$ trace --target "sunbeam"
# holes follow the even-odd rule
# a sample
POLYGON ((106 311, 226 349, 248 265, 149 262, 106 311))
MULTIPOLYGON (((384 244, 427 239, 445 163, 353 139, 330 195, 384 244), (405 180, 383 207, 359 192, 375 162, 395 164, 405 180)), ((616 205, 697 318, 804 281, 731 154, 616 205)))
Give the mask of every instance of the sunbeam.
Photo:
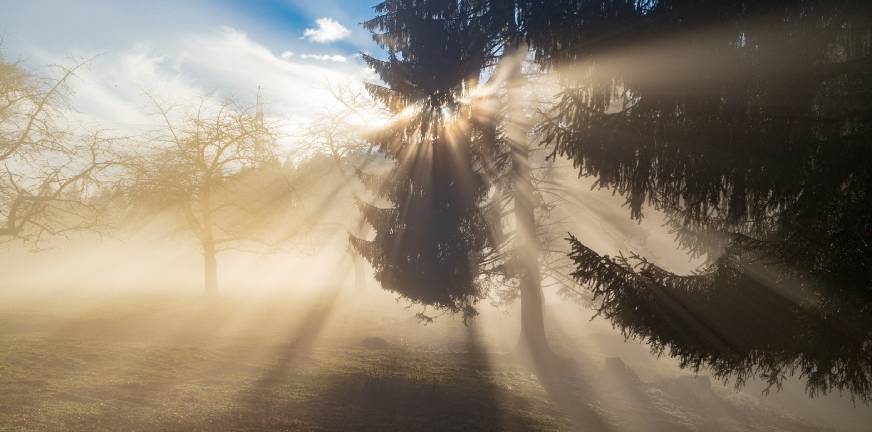
POLYGON ((207 6, 194 1, 53 2, 34 0, 0 10, 0 289, 0 431, 746 431, 867 431, 872 419, 872 6, 860 0, 685 1, 675 0, 437 0, 225 1, 207 6))

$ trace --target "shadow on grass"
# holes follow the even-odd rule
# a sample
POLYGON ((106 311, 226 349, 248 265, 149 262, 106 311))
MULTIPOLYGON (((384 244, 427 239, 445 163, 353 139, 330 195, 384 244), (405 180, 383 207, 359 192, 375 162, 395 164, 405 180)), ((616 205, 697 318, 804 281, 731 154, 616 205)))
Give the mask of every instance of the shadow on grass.
POLYGON ((571 340, 558 321, 552 320, 550 324, 551 338, 562 346, 567 352, 555 353, 548 346, 533 348, 525 344, 519 346, 517 355, 534 373, 550 399, 570 419, 573 431, 596 432, 608 432, 620 430, 642 430, 656 432, 668 432, 688 430, 685 426, 666 417, 647 395, 640 380, 620 359, 608 359, 605 367, 599 362, 595 362, 576 347, 565 343, 571 340))
POLYGON ((356 351, 357 355, 366 358, 344 372, 333 372, 320 377, 305 374, 285 377, 270 375, 270 380, 297 381, 293 383, 272 382, 275 387, 297 389, 304 387, 314 391, 300 398, 292 393, 280 394, 265 390, 250 395, 245 404, 230 409, 224 416, 201 423, 188 424, 175 430, 296 431, 544 431, 565 430, 565 423, 554 410, 544 405, 538 412, 532 401, 511 393, 493 382, 488 355, 482 348, 476 330, 468 329, 465 353, 414 353, 394 347, 356 351))
POLYGON ((594 391, 589 374, 585 375, 578 364, 574 361, 560 356, 549 350, 530 349, 524 347, 519 350, 519 355, 532 371, 548 395, 549 399, 568 417, 571 423, 572 430, 588 432, 610 432, 614 430, 604 417, 603 413, 593 408, 597 401, 597 396, 594 391))
POLYGON ((337 286, 322 293, 307 311, 305 316, 295 330, 293 338, 274 352, 275 357, 272 364, 266 370, 247 390, 248 396, 241 402, 249 405, 258 404, 263 395, 275 391, 285 381, 289 378, 298 362, 305 358, 324 329, 325 325, 335 309, 341 288, 337 286))
MULTIPOLYGON (((572 421, 573 430, 589 432, 606 431, 630 431, 675 432, 695 430, 730 430, 741 424, 763 425, 774 430, 809 430, 798 423, 785 419, 766 418, 764 410, 747 407, 743 409, 728 403, 714 393, 707 378, 687 376, 659 383, 643 382, 635 372, 618 357, 605 358, 605 364, 593 361, 575 346, 563 344, 571 359, 561 357, 549 351, 532 353, 528 350, 522 352, 521 356, 533 371, 550 398, 572 421)), ((553 341, 570 341, 569 336, 556 321, 551 326, 553 341)))

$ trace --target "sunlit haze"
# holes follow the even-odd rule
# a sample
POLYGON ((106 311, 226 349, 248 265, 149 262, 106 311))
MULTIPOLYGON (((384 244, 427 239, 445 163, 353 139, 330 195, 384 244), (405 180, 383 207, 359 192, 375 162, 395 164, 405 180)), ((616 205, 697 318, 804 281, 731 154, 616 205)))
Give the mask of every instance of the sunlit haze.
POLYGON ((33 1, 0 2, 0 431, 870 431, 872 418, 872 8, 861 1, 487 0, 33 1))

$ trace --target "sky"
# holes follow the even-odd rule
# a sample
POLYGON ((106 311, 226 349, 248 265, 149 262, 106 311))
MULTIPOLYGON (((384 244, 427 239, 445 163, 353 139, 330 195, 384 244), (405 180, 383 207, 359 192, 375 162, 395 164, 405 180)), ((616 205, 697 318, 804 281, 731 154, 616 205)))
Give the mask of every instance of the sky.
POLYGON ((38 75, 49 76, 57 72, 48 65, 69 65, 87 61, 70 85, 73 95, 70 102, 80 117, 103 128, 122 131, 147 128, 156 121, 148 94, 167 104, 184 103, 204 98, 217 101, 231 98, 243 104, 254 104, 258 86, 263 88, 264 105, 267 116, 282 121, 291 128, 334 103, 326 87, 345 83, 357 85, 376 78, 360 59, 359 52, 378 52, 378 48, 360 23, 373 15, 372 7, 378 0, 275 0, 263 1, 219 0, 213 1, 189 0, 30 0, 23 2, 0 0, 0 50, 7 61, 18 61, 38 75))

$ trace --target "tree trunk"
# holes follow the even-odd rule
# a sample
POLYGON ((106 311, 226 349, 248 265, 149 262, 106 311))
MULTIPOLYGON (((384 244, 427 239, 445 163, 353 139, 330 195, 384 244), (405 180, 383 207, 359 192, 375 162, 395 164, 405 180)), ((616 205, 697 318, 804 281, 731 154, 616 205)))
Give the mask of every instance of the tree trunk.
POLYGON ((351 252, 352 256, 354 272, 354 278, 355 290, 357 293, 361 293, 365 292, 366 288, 366 279, 365 268, 363 260, 361 256, 355 252, 351 252))
POLYGON ((518 47, 515 54, 508 59, 512 72, 508 81, 507 104, 508 111, 506 132, 512 147, 511 152, 515 229, 514 260, 519 280, 521 299, 521 344, 535 354, 543 354, 550 353, 545 332, 538 243, 536 233, 535 206, 527 136, 529 127, 524 111, 522 93, 524 85, 522 73, 522 54, 527 51, 522 47, 518 47))
POLYGON ((213 296, 218 294, 217 267, 216 251, 214 245, 214 244, 209 243, 204 245, 204 275, 205 293, 208 295, 213 296))
POLYGON ((211 199, 212 185, 211 178, 207 175, 201 189, 202 199, 201 204, 202 218, 201 233, 198 234, 203 249, 204 263, 204 282, 206 295, 213 296, 217 296, 218 292, 216 248, 215 240, 213 232, 211 199))
POLYGON ((524 143, 518 143, 513 151, 512 168, 514 179, 514 213, 516 229, 515 259, 519 276, 521 300, 521 338, 526 347, 536 352, 548 351, 548 346, 545 331, 538 244, 536 237, 536 230, 533 198, 533 188, 528 158, 528 151, 524 143))

